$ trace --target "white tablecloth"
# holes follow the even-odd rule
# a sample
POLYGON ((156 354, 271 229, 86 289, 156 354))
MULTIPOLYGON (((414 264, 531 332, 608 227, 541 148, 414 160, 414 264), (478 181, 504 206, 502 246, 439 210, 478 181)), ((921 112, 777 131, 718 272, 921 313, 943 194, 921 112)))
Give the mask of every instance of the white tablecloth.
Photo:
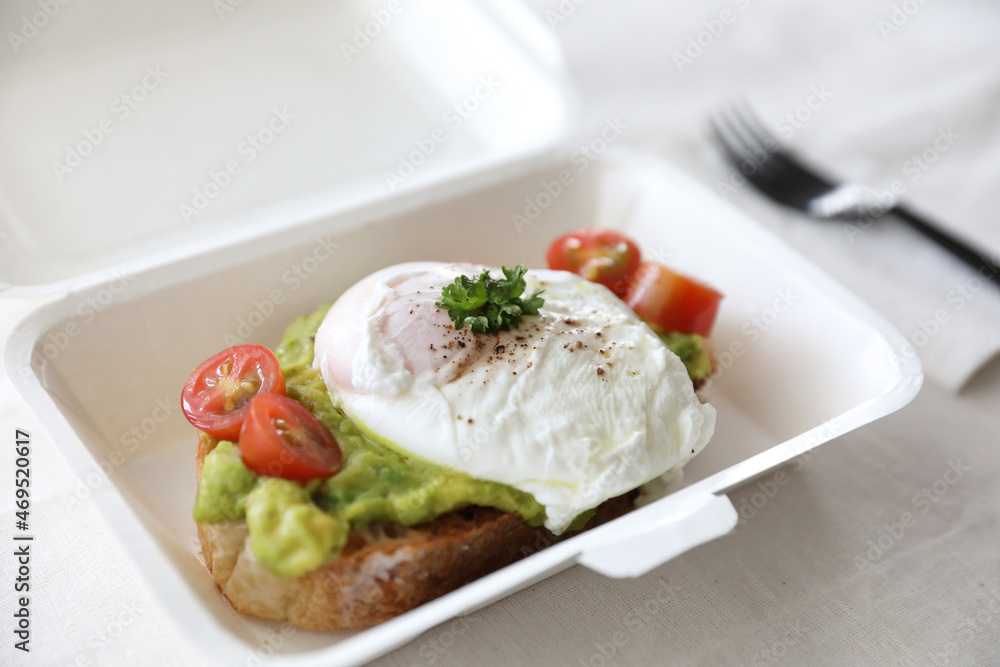
MULTIPOLYGON (((377 662, 386 666, 547 664, 588 665, 706 664, 711 665, 1000 664, 1000 417, 1000 364, 989 365, 956 392, 999 344, 1000 298, 986 284, 921 351, 929 377, 915 403, 886 419, 827 444, 808 460, 787 469, 788 480, 730 536, 697 549, 637 580, 612 580, 576 567, 461 620, 446 624, 377 662)), ((910 201, 991 249, 999 249, 1000 77, 1000 5, 983 0, 805 3, 794 0, 714 0, 707 3, 589 0, 548 0, 532 4, 562 42, 583 104, 583 129, 616 115, 630 123, 622 141, 662 155, 701 178, 886 313, 911 340, 927 317, 948 306, 947 296, 968 274, 892 222, 880 223, 853 242, 840 226, 810 222, 768 204, 747 188, 722 189, 730 175, 706 139, 706 114, 743 92, 760 110, 765 122, 841 174, 882 186, 903 178, 910 201), (955 139, 930 160, 936 137, 949 130, 955 139)), ((0 383, 0 427, 5 435, 20 427, 33 433, 33 521, 46 526, 45 541, 35 543, 32 653, 27 656, 12 649, 10 556, 4 556, 0 663, 32 665, 209 665, 169 622, 90 503, 67 504, 76 483, 43 430, 3 379, 0 383)), ((4 334, 35 302, 0 302, 0 333, 4 334)), ((738 508, 760 487, 752 485, 731 495, 738 508)), ((14 518, 4 498, 3 533, 8 536, 14 518)), ((10 479, 11 454, 3 455, 4 479, 10 479)))

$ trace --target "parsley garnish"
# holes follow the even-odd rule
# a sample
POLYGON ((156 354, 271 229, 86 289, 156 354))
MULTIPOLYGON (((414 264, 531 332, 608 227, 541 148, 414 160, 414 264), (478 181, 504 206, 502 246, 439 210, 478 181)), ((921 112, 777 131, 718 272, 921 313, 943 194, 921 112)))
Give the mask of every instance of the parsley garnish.
POLYGON ((505 279, 493 280, 486 269, 477 279, 462 275, 442 290, 442 300, 435 305, 448 311, 456 329, 460 330, 467 326, 475 333, 497 334, 500 330, 506 331, 520 327, 523 315, 537 315, 544 302, 540 295, 544 290, 537 290, 525 299, 520 298, 526 287, 523 277, 527 269, 521 264, 512 269, 501 267, 505 279))

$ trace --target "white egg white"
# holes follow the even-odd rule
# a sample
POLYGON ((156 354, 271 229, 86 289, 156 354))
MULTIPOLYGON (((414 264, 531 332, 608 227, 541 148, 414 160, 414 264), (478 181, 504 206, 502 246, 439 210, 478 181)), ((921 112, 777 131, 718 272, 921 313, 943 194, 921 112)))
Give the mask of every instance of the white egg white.
POLYGON ((456 329, 445 311, 436 307, 443 287, 462 274, 477 275, 484 269, 474 265, 421 262, 392 266, 367 277, 345 292, 330 310, 315 338, 315 359, 336 406, 380 440, 421 457, 481 479, 503 483, 529 493, 546 508, 546 527, 556 533, 564 531, 577 515, 684 465, 705 446, 714 431, 715 408, 698 400, 683 364, 618 296, 567 271, 531 270, 526 274, 527 292, 542 288, 545 302, 538 316, 526 316, 519 328, 493 336, 456 329))

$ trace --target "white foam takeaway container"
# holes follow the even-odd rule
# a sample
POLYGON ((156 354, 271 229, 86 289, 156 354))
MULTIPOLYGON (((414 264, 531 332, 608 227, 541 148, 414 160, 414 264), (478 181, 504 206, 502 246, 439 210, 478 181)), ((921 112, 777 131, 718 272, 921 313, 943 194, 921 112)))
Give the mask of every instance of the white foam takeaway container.
MULTIPOLYGON (((17 326, 4 346, 4 368, 81 479, 103 466, 112 472, 92 497, 184 635, 230 663, 241 662, 270 640, 273 665, 357 664, 389 651, 449 618, 469 612, 577 563, 613 577, 637 576, 733 528, 738 517, 725 493, 806 451, 903 406, 917 393, 922 379, 919 363, 882 317, 744 216, 662 160, 621 147, 613 127, 576 128, 558 50, 545 28, 515 3, 445 0, 436 3, 302 2, 126 5, 103 0, 65 6, 14 55, 0 55, 0 280, 6 297, 58 294, 17 326), (585 224, 622 228, 652 254, 715 285, 726 294, 713 337, 721 367, 710 398, 718 410, 717 434, 672 493, 604 526, 556 544, 385 624, 364 631, 299 632, 277 639, 279 624, 237 614, 225 603, 200 560, 191 509, 194 492, 194 431, 172 405, 193 366, 239 339, 275 345, 286 325, 377 268, 411 259, 456 260, 542 266, 545 247, 556 235, 585 224), (567 129, 593 149, 593 159, 576 154, 567 129)), ((5 25, 35 6, 18 0, 0 8, 5 25)))

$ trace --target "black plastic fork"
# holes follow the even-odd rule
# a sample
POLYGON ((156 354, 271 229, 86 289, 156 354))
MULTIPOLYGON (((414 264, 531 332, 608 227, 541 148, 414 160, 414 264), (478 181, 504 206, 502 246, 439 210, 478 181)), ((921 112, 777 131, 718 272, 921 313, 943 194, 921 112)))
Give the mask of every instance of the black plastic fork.
POLYGON ((950 252, 959 259, 988 278, 1000 272, 996 263, 984 252, 946 232, 900 203, 892 192, 882 192, 857 184, 839 182, 824 175, 788 150, 760 121, 746 103, 732 106, 710 119, 714 136, 727 159, 754 187, 774 201, 805 213, 813 218, 844 220, 867 226, 880 217, 891 214, 950 252))

